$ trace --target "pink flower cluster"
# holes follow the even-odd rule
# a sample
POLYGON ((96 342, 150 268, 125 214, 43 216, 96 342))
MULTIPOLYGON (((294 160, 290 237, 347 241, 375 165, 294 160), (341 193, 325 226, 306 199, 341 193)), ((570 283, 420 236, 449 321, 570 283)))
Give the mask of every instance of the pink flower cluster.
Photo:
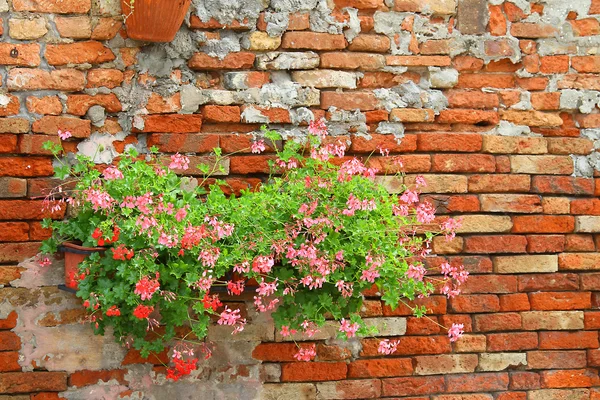
POLYGON ((169 169, 174 170, 172 169, 187 170, 189 167, 190 160, 189 158, 178 153, 171 156, 171 161, 168 167, 169 169))
POLYGON ((362 201, 357 198, 352 194, 350 194, 346 204, 347 204, 347 208, 342 211, 342 214, 348 216, 353 216, 357 210, 371 211, 376 209, 376 204, 374 199, 368 200, 362 200, 362 201))
POLYGON ((316 346, 317 345, 313 344, 307 347, 300 347, 298 352, 293 356, 296 360, 301 361, 308 362, 312 360, 316 355, 316 346))
POLYGON ((136 283, 136 287, 134 291, 135 294, 139 295, 142 301, 151 299, 154 293, 160 289, 160 283, 158 282, 159 274, 157 271, 155 279, 151 279, 147 276, 145 276, 136 283))

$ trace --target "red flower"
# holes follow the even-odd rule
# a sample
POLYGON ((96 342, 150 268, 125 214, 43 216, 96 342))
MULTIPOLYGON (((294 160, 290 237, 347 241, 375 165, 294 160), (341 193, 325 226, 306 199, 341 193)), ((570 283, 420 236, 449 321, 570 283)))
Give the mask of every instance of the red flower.
POLYGON ((188 375, 194 370, 196 370, 197 366, 198 359, 197 358, 190 360, 186 361, 182 359, 177 359, 177 358, 173 360, 176 368, 171 368, 167 369, 167 374, 166 378, 176 381, 183 376, 188 375))
POLYGON ((140 319, 144 319, 148 318, 151 313, 153 312, 154 308, 153 306, 138 305, 134 311, 133 310, 133 315, 138 318, 140 319))
POLYGON ((133 257, 134 253, 133 249, 128 249, 122 244, 117 247, 112 249, 113 257, 113 259, 118 260, 129 260, 133 257))
POLYGON ((218 295, 214 295, 210 296, 207 294, 205 294, 202 300, 205 309, 211 309, 215 311, 220 307, 222 306, 222 304, 219 299, 218 295))
POLYGON ((121 315, 120 311, 115 304, 106 311, 106 315, 109 316, 119 316, 121 315))
POLYGON ((92 236, 93 239, 97 240, 97 242, 98 246, 102 246, 110 244, 115 242, 119 239, 120 233, 120 229, 117 225, 113 229, 113 235, 111 239, 104 239, 104 235, 100 228, 96 228, 93 233, 92 236))

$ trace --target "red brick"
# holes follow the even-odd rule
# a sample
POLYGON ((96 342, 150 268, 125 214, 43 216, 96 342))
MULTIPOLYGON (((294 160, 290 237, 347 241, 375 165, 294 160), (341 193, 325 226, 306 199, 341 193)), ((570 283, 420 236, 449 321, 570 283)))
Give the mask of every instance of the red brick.
POLYGON ((570 216, 530 215, 526 216, 513 216, 513 225, 512 232, 519 233, 569 233, 574 231, 574 217, 570 216))
POLYGON ((546 93, 548 92, 539 92, 531 94, 531 103, 534 109, 539 110, 558 110, 560 107, 560 93, 554 92, 546 93))
POLYGON ((11 351, 9 352, 0 352, 0 373, 5 372, 9 372, 20 371, 21 367, 18 362, 19 358, 19 352, 15 351, 11 351))
POLYGON ((0 104, 0 117, 10 116, 13 115, 17 115, 19 112, 20 106, 20 102, 18 97, 10 95, 7 96, 8 102, 5 106, 0 104))
POLYGON ((497 295, 469 295, 464 294, 450 300, 450 306, 453 312, 464 313, 494 312, 498 312, 500 309, 500 303, 497 295))
POLYGON ((504 391, 508 389, 509 378, 507 373, 480 373, 476 374, 456 375, 447 375, 447 392, 483 392, 504 391))
POLYGON ((569 68, 569 57, 565 55, 559 55, 555 56, 546 56, 540 58, 540 71, 545 74, 552 74, 567 73, 569 68))
POLYGON ((594 18, 586 18, 584 19, 569 21, 573 29, 574 36, 589 36, 596 35, 600 33, 600 24, 598 20, 594 18))
POLYGON ((452 63, 450 57, 446 56, 386 56, 386 64, 392 66, 448 66, 452 63))
POLYGON ((490 33, 495 36, 503 36, 506 34, 507 26, 507 22, 505 17, 502 11, 502 7, 497 5, 488 5, 489 13, 489 20, 488 25, 490 33))
MULTIPOLYGON (((21 274, 25 269, 20 267, 14 266, 0 266, 0 284, 5 285, 9 285, 11 281, 21 278, 21 274)), ((0 329, 11 329, 15 326, 8 326, 12 324, 12 318, 8 318, 6 319, 0 319, 0 329)), ((16 324, 16 314, 15 312, 14 324, 16 324)), ((34 255, 38 252, 36 251, 34 255)))
POLYGON ((539 374, 535 372, 516 371, 510 373, 509 380, 509 388, 513 390, 525 390, 536 389, 540 388, 540 378, 539 374))
POLYGON ((522 253, 526 252, 527 240, 524 236, 516 235, 491 235, 487 236, 472 236, 465 238, 465 246, 464 251, 467 253, 484 253, 488 254, 493 253, 522 253))
POLYGON ((80 13, 85 14, 90 10, 91 4, 90 0, 71 0, 63 1, 59 3, 36 0, 13 0, 13 6, 15 11, 26 11, 46 13, 62 13, 66 14, 73 13, 80 13))
POLYGON ((298 346, 294 343, 261 343, 252 350, 252 358, 262 361, 274 362, 287 361, 296 361, 294 355, 299 351, 298 346))
POLYGON ((565 247, 565 237, 562 235, 527 235, 527 252, 532 253, 555 253, 564 251, 565 247))
POLYGON ((320 68, 346 69, 353 70, 358 69, 366 71, 375 71, 384 67, 385 63, 385 57, 379 54, 363 53, 353 53, 331 52, 321 54, 320 64, 320 68))
POLYGON ((532 191, 536 193, 549 194, 562 194, 585 195, 594 195, 594 180, 590 178, 563 176, 545 176, 541 175, 532 177, 532 191))
POLYGON ((74 372, 71 374, 68 381, 70 386, 76 387, 80 387, 97 384, 99 381, 106 382, 114 379, 121 384, 126 384, 125 377, 127 370, 123 369, 119 369, 117 370, 104 370, 100 371, 82 370, 74 372))
POLYGON ((321 91, 321 109, 328 109, 333 106, 334 107, 345 110, 353 110, 358 109, 362 111, 367 111, 376 109, 379 103, 373 92, 346 92, 346 93, 330 91, 321 91))
POLYGON ((586 387, 597 386, 600 382, 597 370, 589 369, 581 369, 577 370, 566 370, 544 371, 541 372, 541 380, 542 388, 565 388, 586 387))
POLYGON ((87 78, 87 83, 86 87, 91 88, 106 87, 110 89, 120 86, 124 79, 123 72, 116 69, 93 69, 88 71, 87 78))
POLYGON ((519 283, 518 286, 518 290, 522 292, 547 291, 558 291, 579 290, 578 274, 569 274, 553 273, 551 274, 530 274, 518 276, 519 283))
POLYGON ((12 329, 16 327, 17 322, 18 318, 16 311, 11 311, 5 319, 0 319, 0 330, 12 329))
POLYGON ((160 151, 170 153, 183 152, 206 153, 211 152, 214 148, 219 147, 219 138, 217 135, 195 134, 150 134, 147 140, 149 146, 157 146, 160 151))
POLYGON ((493 175, 473 175, 469 176, 469 192, 484 193, 505 192, 509 192, 513 193, 518 192, 528 192, 530 189, 530 184, 531 178, 526 175, 515 174, 511 175, 501 175, 495 174, 493 175))
POLYGON ((486 55, 491 57, 498 58, 507 58, 515 56, 515 51, 513 47, 513 43, 507 39, 503 38, 502 39, 488 40, 484 40, 484 50, 486 55))
POLYGON ((600 199, 575 199, 571 201, 571 213, 577 215, 600 215, 600 199))
POLYGON ((25 241, 29 240, 29 225, 24 222, 0 222, 0 242, 14 242, 25 241))
POLYGON ((0 65, 23 66, 33 67, 40 65, 40 48, 39 44, 24 44, 0 43, 0 65), (17 55, 13 57, 14 53, 17 55))
POLYGON ((10 394, 21 393, 26 393, 44 391, 63 391, 67 389, 67 377, 65 372, 12 372, 0 374, 0 393, 10 394))
POLYGON ((452 90, 445 93, 448 99, 449 105, 450 108, 469 109, 491 109, 499 106, 499 99, 497 94, 493 93, 488 93, 477 91, 464 91, 452 90))
POLYGON ((595 331, 567 332, 557 331, 548 331, 546 332, 539 332, 539 338, 540 342, 539 349, 574 349, 599 348, 598 333, 595 331))
POLYGON ((274 158, 267 156, 232 156, 230 159, 230 173, 240 174, 263 173, 268 173, 270 170, 268 163, 269 160, 274 158))
POLYGON ((585 251, 592 252, 596 249, 592 235, 578 234, 571 234, 565 236, 565 244, 564 251, 576 252, 577 251, 585 251))
POLYGON ((144 126, 141 132, 158 132, 181 133, 195 133, 199 132, 202 124, 202 119, 200 115, 194 114, 168 114, 166 115, 149 115, 144 118, 144 126))
POLYGON ((579 351, 531 351, 527 353, 528 366, 533 369, 549 369, 572 368, 581 368, 586 366, 586 352, 583 350, 579 351))
POLYGON ((383 396, 411 396, 443 392, 445 387, 444 376, 434 376, 430 377, 414 377, 396 378, 382 379, 382 392, 383 396))
POLYGON ((341 380, 346 378, 347 370, 347 364, 343 362, 295 362, 293 363, 287 363, 282 365, 281 378, 281 382, 323 381, 341 380))
POLYGON ((557 28, 554 26, 549 24, 535 23, 512 23, 510 31, 511 35, 521 38, 546 38, 555 36, 557 33, 557 28))
POLYGON ((513 294, 500 295, 500 311, 504 312, 527 311, 531 309, 529 301, 527 294, 523 293, 517 293, 513 294))
POLYGON ((59 96, 43 96, 45 97, 27 96, 26 102, 27 108, 29 112, 33 113, 49 115, 60 115, 62 112, 62 105, 58 97, 59 96))
POLYGON ((241 112, 239 106, 227 106, 209 105, 205 105, 202 110, 202 117, 205 122, 213 122, 218 123, 222 122, 231 123, 239 123, 241 120, 241 112))
MULTIPOLYGON (((451 347, 447 336, 405 336, 394 339, 398 339, 400 343, 394 355, 397 356, 409 356, 427 354, 434 354, 451 353, 451 347)), ((363 357, 368 357, 381 356, 378 352, 378 347, 381 339, 362 339, 361 342, 363 347, 360 356, 363 357)))
POLYGON ((562 138, 548 138, 548 149, 551 154, 578 154, 587 155, 593 152, 593 142, 590 140, 582 138, 571 138, 566 137, 562 138))
POLYGON ((508 275, 471 275, 463 286, 462 289, 462 293, 497 293, 501 294, 508 293, 513 293, 517 291, 517 277, 508 275))
POLYGON ((288 49, 328 50, 340 50, 346 48, 347 44, 345 37, 341 34, 336 35, 332 34, 316 32, 287 32, 282 36, 281 48, 288 49))
POLYGON ((397 139, 391 135, 371 134, 371 140, 361 136, 353 136, 350 151, 354 153, 371 153, 375 149, 381 148, 389 150, 391 153, 404 152, 411 152, 417 149, 417 135, 407 134, 401 139, 399 144, 397 139))
POLYGON ((572 56, 571 59, 571 64, 572 68, 581 73, 596 73, 600 72, 600 56, 572 56))
POLYGON ((474 320, 475 322, 475 331, 483 332, 498 331, 503 331, 518 330, 522 328, 521 315, 517 313, 497 313, 495 314, 486 314, 476 315, 474 320))
POLYGON ((467 109, 453 109, 449 110, 445 110, 441 111, 436 121, 442 123, 481 124, 496 124, 499 120, 498 113, 494 111, 490 111, 467 109))
POLYGON ((195 53, 189 61, 188 65, 191 69, 198 70, 244 69, 248 69, 252 67, 255 59, 255 54, 248 52, 239 52, 235 53, 230 53, 222 59, 211 57, 204 53, 195 53))
POLYGON ((487 350, 491 352, 496 352, 519 351, 532 349, 536 349, 538 346, 538 335, 534 332, 519 332, 515 333, 496 333, 487 335, 487 350))
POLYGON ((351 362, 348 366, 348 378, 388 377, 413 375, 413 366, 410 358, 388 358, 386 359, 380 359, 358 360, 351 362))
POLYGON ((356 8, 360 10, 374 10, 383 7, 383 0, 333 0, 336 7, 341 9, 347 7, 352 7, 356 8))
POLYGON ((539 292, 529 294, 532 310, 575 310, 591 308, 591 292, 539 292))
POLYGON ((85 115, 90 107, 97 105, 103 106, 108 113, 115 113, 121 111, 122 107, 121 104, 116 95, 111 93, 112 94, 98 94, 93 96, 89 95, 71 95, 67 97, 67 112, 70 114, 81 116, 85 115))
MULTIPOLYGON (((282 108, 275 107, 267 108, 269 107, 247 106, 242 106, 242 115, 247 108, 252 108, 259 111, 262 115, 266 117, 269 123, 291 123, 291 119, 289 110, 282 108)), ((246 122, 245 117, 243 122, 246 122)))
POLYGON ((452 59, 454 68, 461 72, 474 72, 478 71, 482 69, 484 65, 484 61, 478 58, 470 56, 457 56, 452 59))
POLYGON ((104 46, 101 42, 93 41, 87 41, 83 42, 77 42, 69 44, 46 45, 45 58, 50 65, 83 64, 83 63, 96 64, 112 61, 115 59, 115 55, 109 48, 104 46))
POLYGON ((511 74, 460 74, 457 85, 456 84, 455 89, 463 88, 480 89, 489 87, 492 88, 511 88, 515 86, 515 77, 511 74))
POLYGON ((440 151, 473 152, 480 151, 482 146, 482 138, 480 134, 460 133, 441 133, 422 133, 417 135, 418 139, 417 144, 418 150, 426 152, 440 151))
POLYGON ((91 130, 91 122, 88 120, 71 117, 53 116, 45 116, 34 122, 32 126, 32 131, 36 133, 41 133, 49 135, 57 135, 58 130, 71 132, 72 136, 78 138, 86 138, 90 136, 91 130))
POLYGON ((33 157, 24 158, 20 157, 2 157, 0 160, 0 177, 4 176, 21 177, 31 177, 52 176, 54 173, 51 158, 33 157))
POLYGON ((393 309, 387 305, 383 305, 383 316, 409 316, 414 314, 413 307, 417 306, 426 308, 428 315, 433 314, 446 314, 447 301, 445 296, 435 295, 429 297, 412 301, 403 301, 399 303, 397 308, 393 309))
POLYGON ((5 134, 0 134, 0 153, 15 153, 17 150, 18 137, 17 135, 5 134))
POLYGON ((435 316, 429 316, 425 317, 407 317, 407 328, 406 335, 429 335, 436 334, 440 333, 441 328, 438 324, 438 318, 435 316))

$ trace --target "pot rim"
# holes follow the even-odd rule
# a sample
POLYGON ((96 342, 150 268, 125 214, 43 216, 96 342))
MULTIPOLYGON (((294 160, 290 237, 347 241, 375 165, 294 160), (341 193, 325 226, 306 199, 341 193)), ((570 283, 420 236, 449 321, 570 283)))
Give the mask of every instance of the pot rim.
POLYGON ((64 252, 76 253, 81 254, 88 254, 96 252, 104 252, 108 249, 105 247, 88 247, 82 246, 73 242, 63 242, 61 245, 61 250, 64 252))

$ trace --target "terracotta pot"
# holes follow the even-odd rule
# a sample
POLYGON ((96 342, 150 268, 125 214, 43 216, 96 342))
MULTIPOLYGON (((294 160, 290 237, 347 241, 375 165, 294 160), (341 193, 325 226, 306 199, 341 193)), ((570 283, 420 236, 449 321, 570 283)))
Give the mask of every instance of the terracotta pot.
POLYGON ((182 23, 191 2, 191 0, 134 0, 133 7, 133 12, 131 12, 131 0, 121 0, 123 14, 127 17, 125 21, 128 37, 137 40, 155 42, 169 42, 173 40, 182 23))
POLYGON ((65 284, 68 288, 76 290, 78 289, 78 284, 76 279, 74 279, 79 273, 78 265, 89 255, 95 253, 104 253, 107 249, 103 247, 85 247, 69 242, 62 243, 61 249, 64 254, 64 262, 65 284))

